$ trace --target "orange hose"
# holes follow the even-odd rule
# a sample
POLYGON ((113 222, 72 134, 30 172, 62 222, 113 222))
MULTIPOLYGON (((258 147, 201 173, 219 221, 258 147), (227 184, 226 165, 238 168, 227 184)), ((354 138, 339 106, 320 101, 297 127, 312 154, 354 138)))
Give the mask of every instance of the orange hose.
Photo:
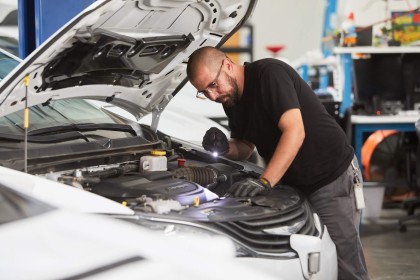
POLYGON ((371 160, 373 153, 377 147, 383 140, 391 135, 398 133, 398 131, 396 130, 377 130, 369 136, 363 144, 361 151, 361 158, 363 169, 364 179, 369 181, 372 177, 371 171, 370 170, 371 160))

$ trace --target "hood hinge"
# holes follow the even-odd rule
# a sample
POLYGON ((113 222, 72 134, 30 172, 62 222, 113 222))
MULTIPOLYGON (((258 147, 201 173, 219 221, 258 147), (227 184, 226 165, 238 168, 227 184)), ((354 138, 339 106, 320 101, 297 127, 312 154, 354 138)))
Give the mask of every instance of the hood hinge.
POLYGON ((157 132, 158 124, 159 124, 160 116, 162 112, 172 98, 174 96, 170 95, 165 95, 161 102, 152 110, 152 120, 150 128, 155 132, 157 132))

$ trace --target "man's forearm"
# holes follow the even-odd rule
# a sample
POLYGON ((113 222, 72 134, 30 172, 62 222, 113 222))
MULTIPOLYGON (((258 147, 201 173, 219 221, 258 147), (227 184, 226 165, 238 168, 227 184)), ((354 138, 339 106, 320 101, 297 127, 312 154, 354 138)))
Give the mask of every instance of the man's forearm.
POLYGON ((229 142, 229 150, 225 155, 226 157, 230 159, 239 161, 240 160, 245 160, 249 158, 252 153, 254 149, 254 146, 250 143, 246 143, 246 142, 235 139, 230 139, 229 142))
POLYGON ((274 153, 270 161, 261 176, 270 182, 271 186, 273 186, 278 183, 285 173, 293 161, 297 154, 303 142, 304 134, 291 132, 289 133, 284 133, 281 137, 278 143, 274 153))

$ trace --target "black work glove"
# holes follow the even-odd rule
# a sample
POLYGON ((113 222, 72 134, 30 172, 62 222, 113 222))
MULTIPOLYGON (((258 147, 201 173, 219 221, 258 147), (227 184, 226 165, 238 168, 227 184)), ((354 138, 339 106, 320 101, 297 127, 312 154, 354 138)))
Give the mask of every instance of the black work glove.
POLYGON ((233 184, 227 193, 235 197, 252 197, 258 194, 268 194, 271 190, 271 185, 269 181, 263 178, 256 179, 252 178, 249 178, 242 180, 233 184))
POLYGON ((213 152, 216 152, 221 155, 225 154, 229 149, 229 143, 227 138, 225 134, 219 129, 215 127, 211 127, 204 135, 202 145, 205 150, 213 152))

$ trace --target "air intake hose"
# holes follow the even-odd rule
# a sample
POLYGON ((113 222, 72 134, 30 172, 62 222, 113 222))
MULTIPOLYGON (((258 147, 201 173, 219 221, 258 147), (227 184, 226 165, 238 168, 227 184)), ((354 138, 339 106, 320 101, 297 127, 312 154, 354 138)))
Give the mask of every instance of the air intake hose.
MULTIPOLYGON (((174 171, 174 177, 178 178, 182 178, 196 183, 202 186, 204 186, 208 188, 212 187, 220 180, 218 172, 216 170, 209 167, 182 167, 174 171)), ((223 175, 222 177, 226 178, 227 177, 223 175)))

